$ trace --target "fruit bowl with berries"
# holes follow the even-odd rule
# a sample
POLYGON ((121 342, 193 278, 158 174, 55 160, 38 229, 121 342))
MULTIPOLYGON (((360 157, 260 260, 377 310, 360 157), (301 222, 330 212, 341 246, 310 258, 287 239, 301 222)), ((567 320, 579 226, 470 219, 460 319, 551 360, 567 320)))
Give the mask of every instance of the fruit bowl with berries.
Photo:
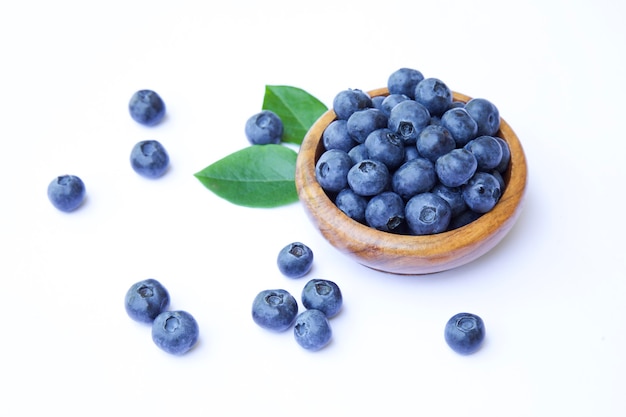
POLYGON ((417 275, 436 273, 459 267, 475 260, 494 248, 509 232, 520 215, 526 190, 527 166, 522 145, 513 130, 500 115, 497 107, 487 99, 472 97, 453 91, 438 78, 425 78, 417 69, 401 68, 390 75, 386 87, 370 91, 347 89, 336 94, 332 107, 317 120, 303 139, 296 163, 296 186, 299 198, 313 224, 332 246, 361 264, 373 269, 394 274, 417 275))

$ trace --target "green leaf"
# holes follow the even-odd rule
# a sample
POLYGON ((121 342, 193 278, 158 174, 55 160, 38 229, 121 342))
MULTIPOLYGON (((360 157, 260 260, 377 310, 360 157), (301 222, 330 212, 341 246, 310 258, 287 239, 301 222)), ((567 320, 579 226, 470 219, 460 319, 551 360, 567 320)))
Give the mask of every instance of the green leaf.
POLYGON ((253 145, 231 154, 215 162, 194 175, 207 188, 219 196, 237 205, 260 208, 270 208, 288 204, 297 201, 298 197, 295 185, 295 165, 297 153, 288 147, 280 145, 270 144, 266 145, 253 145))
POLYGON ((304 137, 312 125, 322 114, 328 110, 326 106, 320 101, 305 91, 295 87, 286 86, 266 85, 264 100, 262 110, 270 110, 277 114, 283 122, 284 128, 283 141, 300 145, 304 137))

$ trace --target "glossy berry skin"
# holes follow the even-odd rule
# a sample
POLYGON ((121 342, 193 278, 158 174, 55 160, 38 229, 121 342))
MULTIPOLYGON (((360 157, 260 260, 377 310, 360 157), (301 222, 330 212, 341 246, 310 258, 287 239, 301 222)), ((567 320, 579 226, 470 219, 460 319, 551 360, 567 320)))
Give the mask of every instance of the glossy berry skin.
POLYGON ((364 143, 368 135, 373 131, 387 127, 387 118, 382 111, 374 108, 369 108, 354 112, 347 120, 347 129, 350 136, 358 143, 364 143))
POLYGON ((356 146, 357 142, 352 138, 348 132, 347 121, 336 119, 327 126, 322 135, 322 139, 325 150, 336 149, 346 152, 348 152, 356 146))
POLYGON ((405 216, 408 227, 411 233, 415 235, 425 235, 434 234, 446 231, 451 219, 451 209, 447 202, 442 198, 430 192, 419 194, 413 197, 406 203, 405 212, 405 216))
POLYGON ((141 124, 147 126, 153 126, 159 123, 163 119, 166 110, 165 105, 161 97, 155 92, 151 90, 145 89, 134 93, 131 98, 129 104, 129 111, 132 119, 141 124))
POLYGON ((466 183, 475 174, 477 167, 477 162, 475 156, 469 151, 463 148, 457 148, 438 158, 435 163, 435 169, 440 182, 449 187, 458 187, 466 183))
POLYGON ((332 337, 332 330, 327 317, 322 311, 314 309, 307 309, 296 317, 294 328, 294 337, 297 343, 306 350, 313 351, 318 351, 327 345, 330 341, 332 337))
POLYGON ((130 158, 131 165, 134 171, 140 175, 147 178, 154 179, 161 177, 166 172, 169 165, 169 156, 166 150, 162 144, 155 140, 144 140, 139 142, 132 148, 130 158))
POLYGON ((424 105, 432 116, 440 116, 446 112, 451 107, 453 99, 452 92, 444 82, 436 78, 426 78, 416 85, 414 100, 424 105))
POLYGON ((312 250, 306 245, 300 242, 294 242, 287 245, 279 251, 277 258, 277 265, 281 273, 285 276, 291 278, 298 278, 307 274, 310 270, 312 266, 314 258, 312 250))
POLYGON ((367 206, 368 200, 364 197, 357 194, 350 188, 346 188, 338 193, 335 199, 335 204, 341 211, 354 220, 361 223, 365 222, 365 211, 367 206))
POLYGON ((448 130, 455 141, 457 147, 462 147, 477 136, 478 132, 478 126, 476 122, 469 114, 465 108, 459 107, 453 107, 446 111, 441 118, 441 126, 445 127, 448 130))
POLYGON ((159 348, 168 353, 175 355, 182 355, 188 352, 197 342, 199 338, 199 327, 197 322, 193 316, 185 311, 177 310, 179 311, 167 311, 163 312, 156 317, 152 324, 152 338, 154 342, 159 348))
POLYGON ((431 115, 424 105, 412 100, 407 100, 397 104, 390 112, 388 123, 388 128, 399 136, 403 140, 405 145, 416 143, 418 136, 422 130, 428 126, 431 120, 431 115))
POLYGON ((477 170, 482 171, 488 171, 496 168, 500 163, 502 159, 502 147, 498 141, 493 137, 484 135, 485 136, 480 136, 472 140, 465 145, 465 149, 466 149, 473 153, 477 161, 477 170))
POLYGON ((349 171, 353 165, 352 159, 347 152, 337 149, 331 149, 326 151, 321 155, 316 164, 316 178, 322 189, 328 192, 338 192, 347 187, 348 182, 347 177, 349 171))
POLYGON ((433 162, 435 162, 440 157, 446 154, 456 148, 455 140, 447 129, 441 125, 429 125, 422 130, 419 135, 416 142, 416 147, 419 154, 423 157, 433 162))
POLYGON ((404 231, 405 213, 405 206, 404 201, 397 193, 390 191, 386 191, 372 197, 369 201, 366 207, 365 216, 367 225, 378 230, 394 233, 400 233, 404 231))
POLYGON ((500 183, 494 175, 484 172, 477 172, 462 189, 463 197, 468 207, 472 210, 479 213, 485 213, 490 211, 496 204, 499 200, 502 192, 500 183))
POLYGON ((377 195, 382 192, 386 188, 390 181, 390 174, 388 168, 384 163, 370 159, 366 159, 354 165, 348 172, 347 181, 351 189, 357 194, 366 197, 377 195))
POLYGON ((347 89, 339 92, 333 99, 333 109, 338 119, 347 120, 354 112, 368 108, 372 108, 373 104, 370 96, 362 90, 356 89, 347 89))
POLYGON ((78 176, 72 175, 61 175, 52 180, 49 184, 47 190, 48 199, 54 207, 63 212, 70 212, 75 210, 81 205, 85 198, 86 190, 84 183, 78 176))
POLYGON ((485 337, 485 328, 483 320, 477 315, 469 313, 458 313, 449 319, 445 326, 444 335, 445 340, 449 347, 456 352, 463 355, 468 355, 477 351, 481 346, 485 337))
POLYGON ((500 128, 500 120, 499 111, 495 105, 488 100, 481 98, 474 98, 467 102, 464 108, 476 122, 478 127, 477 136, 487 135, 490 136, 494 136, 500 128))
POLYGON ((389 75, 387 82, 387 87, 390 94, 402 94, 407 96, 412 99, 414 98, 416 85, 424 79, 423 75, 420 71, 410 68, 400 68, 389 75))
POLYGON ((322 279, 312 279, 306 283, 303 289, 301 297, 303 305, 306 309, 315 309, 323 312, 327 318, 332 318, 338 314, 343 304, 343 295, 338 285, 333 281, 322 279))
POLYGON ((272 331, 281 332, 286 330, 293 324, 298 312, 298 305, 296 300, 288 291, 281 289, 275 289, 273 290, 264 290, 258 293, 253 302, 252 307, 252 317, 254 322, 261 327, 272 331))
POLYGON ((394 170, 402 164, 404 160, 404 144, 399 136, 389 129, 384 128, 373 131, 369 134, 364 142, 370 159, 376 160, 385 164, 389 170, 394 170))
POLYGON ((406 201, 415 195, 420 193, 429 191, 434 187, 437 182, 437 177, 433 163, 427 159, 420 157, 408 161, 403 164, 393 173, 391 182, 393 191, 399 195, 406 201))
POLYGON ((277 114, 269 110, 262 110, 262 111, 251 116, 246 122, 244 130, 249 143, 253 145, 278 144, 281 142, 284 129, 282 120, 280 118, 277 114))
POLYGON ((125 296, 125 308, 128 315, 135 321, 146 323, 152 323, 158 315, 167 310, 170 303, 170 297, 166 288, 157 280, 150 278, 138 282, 132 285, 128 290, 125 296))

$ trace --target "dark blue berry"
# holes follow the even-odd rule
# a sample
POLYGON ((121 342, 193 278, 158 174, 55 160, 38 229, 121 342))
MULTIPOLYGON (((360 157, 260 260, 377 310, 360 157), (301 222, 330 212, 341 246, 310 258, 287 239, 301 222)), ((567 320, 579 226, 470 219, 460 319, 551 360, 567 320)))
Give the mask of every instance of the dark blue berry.
POLYGON ((330 341, 332 337, 332 331, 327 317, 322 311, 314 309, 308 309, 301 313, 295 320, 294 333, 294 337, 297 343, 306 350, 317 351, 326 346, 330 341))
POLYGON ((477 161, 477 170, 482 171, 488 171, 496 168, 502 160, 502 147, 498 141, 492 136, 479 136, 466 144, 464 148, 473 153, 477 161))
POLYGON ((503 173, 506 171, 509 165, 511 156, 509 144, 505 140, 501 138, 496 136, 495 138, 501 146, 502 150, 502 158, 500 164, 496 168, 497 172, 503 173))
POLYGON ((364 143, 363 144, 359 144, 353 147, 348 153, 352 160, 353 164, 355 164, 364 160, 369 159, 369 155, 367 149, 367 148, 364 143))
POLYGON ((478 126, 476 122, 463 107, 452 107, 443 114, 441 118, 441 125, 446 128, 454 139, 457 147, 462 147, 477 136, 478 130, 478 126))
POLYGON ((404 162, 404 144, 401 138, 391 130, 386 128, 385 128, 372 131, 367 137, 364 143, 367 149, 369 158, 384 163, 390 171, 394 170, 404 162))
POLYGON ((407 202, 405 210, 405 218, 410 232, 415 235, 426 235, 438 233, 446 231, 451 219, 451 209, 447 202, 442 198, 432 193, 429 192, 416 195, 407 202))
POLYGON ((59 210, 65 212, 70 212, 75 210, 81 205, 85 198, 86 191, 84 183, 78 176, 72 175, 62 175, 57 177, 49 183, 47 190, 48 197, 53 206, 59 210))
POLYGON ((392 190, 406 200, 417 194, 429 191, 437 182, 437 177, 433 163, 427 159, 420 157, 406 162, 402 165, 392 174, 392 190))
POLYGON ((403 94, 391 94, 385 97, 381 105, 381 111, 388 117, 389 117, 393 108, 398 104, 403 101, 411 100, 410 98, 403 94))
POLYGON ((156 317, 152 324, 152 339, 157 346, 166 352, 175 355, 181 355, 186 353, 197 343, 199 336, 199 328, 198 324, 193 316, 187 312, 178 310, 180 311, 167 311, 163 312, 156 317))
POLYGON ((357 143, 349 134, 347 126, 347 121, 336 119, 327 126, 322 135, 322 139, 325 150, 336 149, 341 150, 348 153, 357 143))
POLYGON ((291 278, 298 278, 307 274, 310 270, 312 266, 314 257, 312 250, 306 245, 300 242, 294 242, 287 245, 280 250, 277 259, 277 265, 281 273, 285 276, 291 278))
POLYGON ((462 227, 471 223, 481 217, 483 213, 478 213, 473 211, 467 208, 466 210, 452 218, 448 228, 448 230, 453 230, 462 227))
POLYGON ((454 218, 459 215, 467 209, 467 206, 463 197, 462 188, 460 187, 449 187, 441 183, 437 183, 432 189, 431 192, 447 201, 450 206, 452 215, 453 219, 454 218))
POLYGON ((397 134, 403 140, 405 144, 415 144, 420 133, 431 122, 431 115, 424 105, 412 100, 406 100, 396 105, 390 112, 388 124, 388 128, 397 134))
POLYGON ((485 337, 485 328, 483 320, 477 315, 469 313, 458 313, 449 319, 445 326, 444 334, 445 340, 451 349, 460 354, 465 355, 471 354, 477 351, 481 346, 485 337))
POLYGON ((338 285, 333 281, 322 279, 312 279, 306 283, 303 289, 301 298, 304 307, 308 309, 315 309, 323 312, 327 318, 333 317, 339 313, 343 303, 343 298, 342 293, 338 285))
POLYGON ((449 131, 444 127, 440 125, 429 125, 422 130, 417 138, 416 147, 419 154, 423 157, 433 162, 435 162, 440 157, 446 154, 456 148, 456 143, 449 131))
POLYGON ((501 197, 501 189, 499 180, 491 174, 484 172, 476 172, 474 176, 462 187, 463 197, 468 207, 472 210, 479 213, 484 213, 488 212, 494 207, 501 197))
POLYGON ((349 171, 353 164, 352 158, 344 151, 337 149, 331 149, 324 152, 319 158, 315 169, 317 181, 324 190, 328 192, 338 192, 345 188, 348 184, 347 177, 349 171))
POLYGON ((365 215, 367 225, 378 230, 394 233, 400 233, 404 231, 405 219, 405 207, 404 200, 397 193, 390 191, 386 191, 372 197, 369 201, 366 208, 365 215))
POLYGON ((145 140, 137 143, 133 148, 131 152, 130 159, 131 165, 134 171, 143 176, 152 179, 160 177, 166 172, 169 165, 169 156, 166 150, 161 143, 155 140, 145 140))
POLYGON ((382 111, 374 108, 369 108, 354 112, 347 120, 347 129, 350 136, 358 143, 364 143, 368 135, 373 131, 387 127, 387 118, 382 111))
POLYGON ((356 194, 367 197, 376 195, 385 190, 390 181, 390 174, 388 168, 384 163, 370 159, 366 159, 354 165, 349 171, 347 176, 347 180, 350 187, 356 194))
POLYGON ((252 317, 254 322, 261 327, 270 330, 279 332, 287 330, 293 324, 298 312, 298 307, 296 299, 287 291, 282 289, 275 289, 273 290, 264 290, 258 293, 253 301, 252 308, 252 317))
POLYGON ((440 116, 446 112, 451 107, 453 99, 452 92, 444 82, 436 78, 426 78, 418 83, 415 89, 415 95, 414 99, 426 107, 431 115, 432 116, 440 116))
POLYGON ((438 178, 443 184, 449 187, 457 187, 466 183, 475 174, 477 167, 477 162, 475 156, 469 151, 463 148, 457 148, 438 158, 435 163, 435 167, 438 178))
POLYGON ((250 144, 254 145, 277 144, 281 142, 284 129, 282 120, 280 118, 277 114, 269 110, 262 110, 262 111, 253 115, 246 121, 245 128, 245 134, 250 144))
POLYGON ((388 78, 387 85, 390 94, 403 94, 413 99, 415 93, 415 89, 418 83, 424 79, 423 74, 418 70, 410 68, 400 68, 392 73, 388 78))
POLYGON ((349 217, 358 222, 365 223, 365 211, 367 206, 368 200, 364 197, 357 194, 350 188, 346 188, 338 193, 335 199, 335 203, 337 207, 349 217))
POLYGON ((494 136, 498 132, 500 125, 500 119, 499 112, 496 106, 488 100, 481 98, 474 98, 466 103, 465 108, 468 113, 476 122, 478 127, 477 136, 487 135, 494 136))
POLYGON ((168 308, 170 301, 170 297, 168 292, 164 286, 158 281, 154 279, 145 279, 134 284, 129 288, 125 296, 125 308, 127 313, 133 320, 146 323, 152 323, 157 316, 168 308))
POLYGON ((347 120, 354 112, 368 108, 372 108, 373 106, 371 98, 368 94, 361 90, 357 89, 347 89, 339 92, 333 99, 333 109, 338 119, 347 120))
POLYGON ((145 90, 140 90, 133 94, 129 103, 129 111, 132 118, 137 122, 143 125, 150 126, 158 124, 163 118, 165 114, 165 105, 161 97, 155 92, 147 89, 145 90))

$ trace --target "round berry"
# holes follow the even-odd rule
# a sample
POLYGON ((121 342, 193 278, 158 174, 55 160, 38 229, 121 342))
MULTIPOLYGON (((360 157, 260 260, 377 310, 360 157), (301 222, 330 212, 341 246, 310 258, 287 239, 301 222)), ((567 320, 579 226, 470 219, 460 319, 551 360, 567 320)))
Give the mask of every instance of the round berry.
POLYGON ((144 89, 134 93, 131 98, 129 104, 129 111, 132 118, 137 122, 143 125, 150 126, 156 125, 162 120, 165 114, 165 105, 161 97, 155 92, 151 90, 144 89))
POLYGON ((338 193, 335 199, 335 203, 338 208, 349 217, 358 222, 365 223, 365 211, 367 206, 368 200, 364 197, 357 194, 350 188, 346 188, 338 193))
POLYGON ((412 100, 406 100, 396 105, 391 111, 389 116, 388 125, 389 129, 401 137, 405 145, 409 144, 414 145, 421 131, 428 126, 431 120, 431 115, 424 105, 412 100))
POLYGON ((315 351, 319 350, 324 347, 330 342, 332 335, 332 331, 327 317, 322 311, 314 309, 308 309, 301 313, 296 319, 294 329, 294 336, 297 343, 306 350, 315 351))
POLYGON ((440 157, 456 148, 456 143, 450 132, 446 128, 441 125, 429 125, 422 130, 417 138, 416 145, 417 151, 421 156, 435 162, 440 157))
POLYGON ((383 128, 375 130, 368 135, 364 143, 365 145, 370 159, 377 160, 385 164, 389 170, 393 170, 400 166, 404 160, 404 144, 401 138, 391 130, 387 128, 383 128))
POLYGON ((372 108, 373 104, 370 96, 364 91, 357 89, 347 89, 339 92, 333 99, 333 109, 338 119, 348 120, 348 119, 354 112, 368 108, 372 108))
POLYGON ((344 151, 337 149, 331 149, 324 152, 317 161, 315 169, 317 180, 322 189, 328 192, 338 192, 347 187, 348 182, 347 177, 349 171, 353 164, 352 158, 344 151))
POLYGON ((274 290, 266 290, 259 292, 253 301, 252 308, 252 317, 254 322, 261 327, 270 330, 279 332, 287 330, 293 324, 298 312, 298 307, 296 299, 287 291, 282 289, 276 289, 274 290))
POLYGON ((428 192, 419 194, 411 198, 407 203, 405 209, 405 215, 407 224, 412 234, 417 235, 425 235, 438 233, 446 231, 451 219, 451 209, 448 203, 442 198, 432 193, 428 192))
POLYGON ((378 230, 394 233, 402 233, 405 219, 405 209, 404 200, 396 193, 391 191, 387 191, 376 195, 370 199, 366 207, 365 216, 367 225, 378 230))
POLYGON ((170 301, 170 297, 168 292, 164 286, 157 280, 150 278, 138 282, 132 285, 128 290, 125 297, 125 308, 127 313, 133 320, 146 323, 152 323, 157 316, 168 308, 170 301))
POLYGON ((356 194, 367 197, 376 195, 380 193, 386 188, 390 181, 390 174, 388 168, 384 163, 371 159, 366 159, 356 164, 348 171, 347 180, 350 187, 356 194))
POLYGON ((485 213, 490 211, 500 199, 502 193, 501 189, 501 185, 498 179, 492 174, 484 172, 476 172, 474 176, 462 188, 463 198, 468 207, 473 211, 480 213, 485 213))
POLYGON ((390 94, 403 94, 411 98, 414 98, 415 89, 418 83, 424 79, 423 74, 418 70, 410 68, 400 68, 392 73, 388 78, 387 85, 390 94))
POLYGON ((494 137, 483 135, 472 140, 465 145, 465 149, 466 149, 473 153, 477 161, 477 170, 482 171, 486 171, 494 169, 499 166, 499 165, 502 160, 502 147, 498 141, 494 137))
POLYGON ((485 336, 485 328, 483 320, 477 315, 469 313, 458 313, 449 319, 446 324, 444 334, 445 340, 451 349, 460 354, 466 355, 471 354, 477 351, 483 343, 485 336))
POLYGON ((194 317, 186 311, 165 311, 158 315, 154 320, 152 326, 152 338, 155 344, 165 352, 175 355, 181 355, 186 353, 197 343, 199 336, 199 327, 194 317))
POLYGON ((246 121, 245 128, 245 134, 249 142, 253 145, 278 144, 281 142, 283 133, 283 122, 277 114, 269 110, 264 110, 252 116, 246 121))
POLYGON ((70 212, 78 208, 82 203, 85 197, 86 191, 84 183, 78 176, 72 175, 62 175, 57 177, 49 183, 47 190, 48 197, 53 206, 59 210, 65 212, 70 212))
POLYGON ((449 187, 457 187, 467 183, 477 170, 477 161, 474 155, 466 149, 462 148, 457 148, 438 158, 435 163, 435 169, 440 182, 449 187))
POLYGON ((469 114, 465 108, 461 107, 452 107, 443 114, 441 118, 441 125, 449 131, 454 140, 457 147, 462 147, 477 136, 478 126, 476 122, 469 114))
POLYGON ((290 278, 298 278, 307 274, 310 270, 312 266, 314 257, 311 249, 306 245, 300 242, 293 242, 281 249, 277 258, 277 265, 282 274, 290 278))
POLYGON ((135 172, 144 177, 154 179, 162 176, 166 171, 169 165, 169 155, 161 143, 155 140, 145 140, 137 143, 132 149, 130 157, 131 166, 135 172))
POLYGON ((437 182, 437 178, 434 165, 431 161, 425 158, 417 157, 406 162, 402 165, 393 173, 391 181, 393 191, 401 196, 405 201, 417 194, 430 191, 434 187, 437 182))
POLYGON ((347 121, 336 119, 327 126, 322 135, 322 141, 326 150, 337 149, 347 152, 351 150, 358 143, 348 134, 347 121))
POLYGON ((481 98, 474 98, 466 103, 465 108, 471 117, 476 121, 478 129, 477 132, 477 136, 487 135, 492 136, 498 132, 500 125, 500 119, 499 112, 496 106, 488 100, 481 98))
POLYGON ((322 279, 312 279, 305 284, 302 293, 302 302, 304 307, 308 309, 314 309, 322 311, 328 319, 338 314, 343 304, 343 297, 339 286, 333 281, 322 279))
POLYGON ((364 143, 368 135, 373 131, 387 127, 387 118, 382 111, 374 108, 368 108, 354 112, 347 120, 347 129, 350 136, 358 143, 364 143))
POLYGON ((449 88, 444 82, 436 78, 426 78, 417 84, 415 90, 415 100, 425 106, 428 110, 431 116, 440 116, 446 112, 451 107, 453 99, 452 91, 449 88))

